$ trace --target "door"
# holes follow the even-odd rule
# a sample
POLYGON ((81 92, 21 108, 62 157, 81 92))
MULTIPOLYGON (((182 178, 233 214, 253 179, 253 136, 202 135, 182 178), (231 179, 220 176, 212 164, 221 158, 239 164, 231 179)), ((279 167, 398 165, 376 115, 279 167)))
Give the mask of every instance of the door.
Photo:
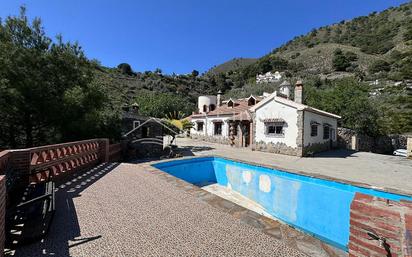
POLYGON ((242 123, 241 127, 244 140, 243 139, 244 144, 243 145, 244 147, 248 147, 250 144, 250 138, 251 140, 250 131, 250 122, 242 122, 242 123))

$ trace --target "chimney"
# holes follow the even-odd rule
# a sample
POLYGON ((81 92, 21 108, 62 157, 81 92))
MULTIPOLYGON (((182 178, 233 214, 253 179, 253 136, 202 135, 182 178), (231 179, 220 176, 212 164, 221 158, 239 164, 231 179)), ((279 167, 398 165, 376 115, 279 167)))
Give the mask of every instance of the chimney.
POLYGON ((136 113, 138 113, 139 109, 139 105, 135 102, 131 105, 132 110, 136 113))
POLYGON ((290 95, 290 86, 291 86, 289 82, 285 80, 280 86, 279 89, 279 93, 283 96, 287 98, 285 99, 289 99, 290 95))
POLYGON ((221 106, 222 104, 222 99, 221 98, 222 92, 220 89, 217 94, 217 106, 221 106))
POLYGON ((298 103, 303 104, 303 85, 302 81, 298 80, 296 83, 295 87, 294 100, 297 104, 298 103))

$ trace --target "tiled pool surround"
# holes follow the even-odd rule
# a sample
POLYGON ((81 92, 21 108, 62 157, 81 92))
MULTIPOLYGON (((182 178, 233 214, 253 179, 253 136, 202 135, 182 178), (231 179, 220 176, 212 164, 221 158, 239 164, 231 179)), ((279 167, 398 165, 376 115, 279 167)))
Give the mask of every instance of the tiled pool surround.
POLYGON ((170 161, 153 164, 153 166, 170 174, 193 184, 201 185, 211 183, 218 183, 231 189, 255 201, 264 207, 267 212, 287 223, 346 251, 349 238, 349 227, 350 205, 356 192, 360 192, 366 194, 397 201, 401 199, 412 200, 412 197, 395 194, 343 183, 296 174, 266 167, 262 167, 217 157, 202 157, 170 161))

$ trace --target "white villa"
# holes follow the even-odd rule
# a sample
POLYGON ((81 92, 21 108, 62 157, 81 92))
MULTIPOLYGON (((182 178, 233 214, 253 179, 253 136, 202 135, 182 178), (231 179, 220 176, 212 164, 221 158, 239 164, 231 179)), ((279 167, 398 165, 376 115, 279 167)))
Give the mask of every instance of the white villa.
POLYGON ((198 112, 191 114, 190 119, 195 125, 191 130, 191 137, 208 141, 221 143, 239 147, 248 147, 257 150, 292 155, 303 156, 313 153, 328 150, 337 145, 337 120, 341 117, 303 104, 303 84, 299 80, 295 86, 294 101, 290 99, 290 83, 282 82, 279 92, 265 93, 261 96, 251 96, 247 98, 222 101, 220 90, 217 96, 200 96, 198 103, 198 112))
POLYGON ((257 84, 262 83, 266 83, 277 82, 281 80, 282 76, 282 74, 278 71, 277 71, 274 73, 268 72, 264 74, 260 74, 256 75, 256 82, 257 84))

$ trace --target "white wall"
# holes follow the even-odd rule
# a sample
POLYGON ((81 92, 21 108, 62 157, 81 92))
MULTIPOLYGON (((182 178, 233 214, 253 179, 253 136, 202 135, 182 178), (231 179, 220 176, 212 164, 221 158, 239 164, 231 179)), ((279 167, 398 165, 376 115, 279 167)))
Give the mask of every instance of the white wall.
POLYGON ((209 96, 199 96, 198 99, 198 107, 199 113, 204 113, 203 110, 203 106, 205 105, 207 106, 207 110, 210 111, 209 108, 211 104, 215 105, 216 108, 217 102, 217 96, 211 95, 209 96))
POLYGON ((297 121, 297 110, 294 108, 275 101, 271 100, 260 108, 256 110, 256 124, 255 139, 257 143, 262 141, 266 143, 284 143, 288 146, 293 147, 297 147, 296 140, 298 134, 297 121), (280 118, 286 121, 284 128, 284 137, 274 137, 265 135, 265 125, 263 121, 265 119, 272 119, 275 118, 280 118))
POLYGON ((191 122, 194 123, 194 127, 192 129, 191 127, 190 133, 194 135, 206 135, 206 122, 205 118, 201 119, 203 118, 198 119, 194 118, 192 118, 191 122), (197 131, 197 125, 196 121, 203 121, 204 123, 203 127, 203 131, 197 131))
POLYGON ((334 141, 338 140, 337 139, 336 131, 337 129, 337 119, 326 116, 320 115, 309 111, 305 111, 304 114, 304 146, 306 146, 310 144, 319 143, 323 143, 327 142, 334 137, 334 141), (335 136, 330 135, 330 139, 323 139, 323 123, 327 123, 331 125, 335 132, 335 136), (311 134, 311 122, 314 121, 321 124, 318 127, 318 134, 316 137, 312 137, 311 134))
POLYGON ((191 122, 193 122, 195 126, 191 129, 190 133, 193 135, 211 136, 218 137, 223 137, 227 138, 229 135, 229 125, 227 121, 228 121, 229 117, 210 117, 206 118, 192 118, 191 122), (218 136, 214 134, 214 121, 217 120, 223 121, 222 126, 222 135, 218 136), (203 131, 197 131, 197 125, 196 121, 203 121, 204 123, 203 127, 203 131))
POLYGON ((207 130, 207 134, 208 136, 221 137, 228 137, 229 133, 229 125, 227 121, 228 119, 228 117, 208 117, 207 120, 207 126, 208 126, 207 130), (220 120, 224 121, 222 124, 222 135, 220 136, 214 135, 214 122, 212 122, 216 120, 220 120))

